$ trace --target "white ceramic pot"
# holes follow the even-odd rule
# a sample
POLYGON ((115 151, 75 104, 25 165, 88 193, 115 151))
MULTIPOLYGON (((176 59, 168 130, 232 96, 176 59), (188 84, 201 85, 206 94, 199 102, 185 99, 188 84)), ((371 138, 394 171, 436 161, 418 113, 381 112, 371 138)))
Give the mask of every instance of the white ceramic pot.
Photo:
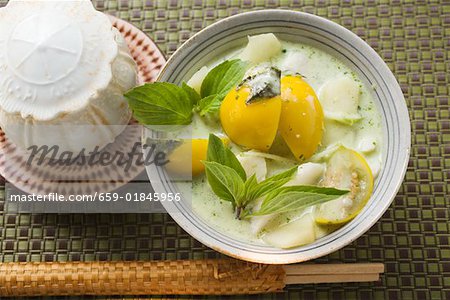
POLYGON ((120 33, 113 27, 108 17, 95 9, 90 1, 19 1, 11 0, 8 5, 0 10, 0 125, 8 137, 19 147, 26 148, 31 146, 58 145, 62 151, 78 152, 82 149, 91 150, 97 146, 102 147, 112 141, 124 128, 130 119, 131 113, 123 93, 136 85, 137 79, 136 65, 120 33))

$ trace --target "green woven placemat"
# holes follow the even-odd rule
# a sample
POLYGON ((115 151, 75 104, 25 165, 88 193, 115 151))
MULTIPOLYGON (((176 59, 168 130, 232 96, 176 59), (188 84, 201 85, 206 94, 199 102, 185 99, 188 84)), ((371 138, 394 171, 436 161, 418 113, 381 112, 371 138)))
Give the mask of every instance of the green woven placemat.
MULTIPOLYGON (((405 181, 391 207, 371 230, 349 246, 316 261, 323 262, 383 262, 387 269, 379 283, 289 286, 284 294, 259 296, 260 298, 325 299, 450 299, 450 227, 449 223, 450 191, 450 108, 449 104, 450 64, 450 1, 363 1, 359 0, 325 1, 279 1, 275 0, 207 1, 174 1, 126 0, 120 1, 94 1, 98 9, 132 22, 156 41, 168 56, 195 32, 219 19, 247 10, 269 8, 285 8, 303 11, 326 17, 348 28, 364 39, 382 56, 396 76, 402 88, 409 108, 413 132, 411 157, 405 181)), ((0 212, 0 261, 4 262, 15 261, 94 260, 181 259, 215 257, 221 256, 197 242, 181 229, 165 214, 95 215, 14 215, 0 212)), ((0 7, 7 2, 0 0, 0 7)), ((0 211, 4 205, 0 201, 0 211)))

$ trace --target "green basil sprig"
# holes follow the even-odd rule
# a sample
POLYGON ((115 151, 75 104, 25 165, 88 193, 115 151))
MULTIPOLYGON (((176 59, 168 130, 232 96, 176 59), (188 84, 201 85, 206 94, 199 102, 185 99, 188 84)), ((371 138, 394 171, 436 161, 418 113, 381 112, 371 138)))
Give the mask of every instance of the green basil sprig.
POLYGON ((242 166, 234 154, 223 144, 222 140, 213 134, 210 134, 209 139, 207 157, 207 161, 204 161, 208 182, 214 192, 220 199, 231 202, 239 219, 255 216, 286 212, 299 209, 333 200, 347 193, 347 191, 330 188, 311 186, 295 186, 283 187, 296 173, 297 167, 288 170, 268 178, 258 183, 254 174, 248 178, 242 166), (265 197, 260 209, 253 212, 248 209, 249 204, 261 197, 265 197))
POLYGON ((270 214, 287 212, 301 209, 333 200, 348 193, 348 191, 340 190, 332 188, 327 188, 312 186, 291 186, 287 187, 281 187, 268 194, 264 200, 259 210, 250 214, 252 216, 258 216, 270 214))
POLYGON ((196 91, 183 82, 182 88, 172 83, 160 82, 155 83, 149 83, 132 89, 124 95, 128 100, 130 106, 133 112, 134 117, 142 124, 147 125, 186 125, 191 123, 193 114, 192 109, 201 98, 196 91))
POLYGON ((202 117, 208 113, 213 113, 218 111, 222 101, 231 89, 241 82, 248 64, 236 58, 235 60, 225 61, 214 68, 209 72, 203 81, 201 87, 201 96, 202 98, 199 102, 197 109, 202 117))
POLYGON ((209 134, 207 155, 206 159, 210 162, 215 162, 222 165, 229 167, 236 171, 239 177, 244 181, 247 179, 245 171, 241 164, 237 158, 231 150, 223 144, 222 140, 213 134, 209 134))
POLYGON ((205 169, 208 177, 208 181, 212 189, 217 196, 222 199, 228 201, 232 202, 234 204, 238 204, 242 198, 244 190, 244 181, 238 174, 235 170, 225 165, 222 165, 216 162, 204 161, 205 169))
POLYGON ((174 84, 164 82, 148 83, 138 87, 133 88, 124 95, 127 99, 135 117, 141 124, 148 125, 186 125, 191 123, 194 108, 203 116, 209 113, 217 112, 223 99, 229 91, 241 81, 246 70, 246 63, 238 59, 236 60, 225 61, 214 68, 208 73, 203 82, 201 88, 201 95, 185 83, 180 87, 174 84))

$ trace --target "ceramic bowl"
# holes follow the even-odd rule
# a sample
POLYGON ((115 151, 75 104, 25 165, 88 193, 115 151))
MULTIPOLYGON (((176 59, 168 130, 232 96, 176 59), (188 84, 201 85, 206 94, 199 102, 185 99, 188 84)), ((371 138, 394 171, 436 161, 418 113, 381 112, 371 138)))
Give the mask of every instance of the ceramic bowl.
MULTIPOLYGON (((192 236, 204 244, 218 251, 233 257, 254 262, 274 264, 284 264, 305 261, 320 257, 342 248, 355 240, 367 231, 376 223, 391 204, 402 183, 407 166, 410 150, 410 121, 404 98, 398 83, 388 67, 376 52, 366 43, 352 32, 333 22, 314 15, 298 12, 282 10, 262 10, 235 15, 211 25, 199 32, 183 44, 171 57, 159 75, 158 80, 180 84, 202 66, 235 48, 245 46, 248 36, 264 33, 274 33, 279 39, 311 45, 335 56, 356 72, 366 85, 373 86, 373 96, 379 111, 382 115, 382 122, 384 141, 382 152, 382 169, 376 181, 374 191, 370 200, 358 216, 340 229, 308 245, 286 250, 253 244, 235 239, 216 230, 193 212, 189 205, 183 202, 165 202, 164 205, 175 221, 192 236)), ((156 191, 167 191, 173 187, 160 182, 153 183, 156 191)), ((147 171, 152 176, 152 169, 147 171)))

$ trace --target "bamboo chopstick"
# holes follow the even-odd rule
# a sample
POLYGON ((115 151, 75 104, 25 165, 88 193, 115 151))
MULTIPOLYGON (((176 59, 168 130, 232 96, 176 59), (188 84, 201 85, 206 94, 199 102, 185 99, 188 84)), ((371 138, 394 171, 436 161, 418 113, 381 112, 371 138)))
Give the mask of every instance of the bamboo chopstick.
POLYGON ((308 284, 329 283, 333 283, 356 282, 364 282, 379 281, 380 273, 367 273, 365 274, 344 274, 322 275, 307 275, 287 276, 285 280, 285 284, 289 285, 290 284, 308 284))
POLYGON ((342 263, 340 264, 300 264, 284 265, 283 268, 288 276, 291 275, 306 275, 347 274, 355 274, 378 273, 384 273, 384 265, 380 263, 360 263, 346 264, 342 263))
POLYGON ((205 260, 156 261, 144 262, 50 262, 10 263, 0 264, 0 297, 15 296, 111 295, 218 295, 249 294, 279 292, 288 284, 320 283, 331 282, 357 282, 376 281, 384 270, 384 266, 380 264, 328 264, 266 265, 251 263, 230 259, 209 259, 205 260))
POLYGON ((380 263, 356 263, 354 264, 301 264, 287 265, 283 266, 286 275, 285 284, 292 284, 323 283, 352 282, 366 282, 379 280, 380 273, 384 273, 384 265, 380 263))

